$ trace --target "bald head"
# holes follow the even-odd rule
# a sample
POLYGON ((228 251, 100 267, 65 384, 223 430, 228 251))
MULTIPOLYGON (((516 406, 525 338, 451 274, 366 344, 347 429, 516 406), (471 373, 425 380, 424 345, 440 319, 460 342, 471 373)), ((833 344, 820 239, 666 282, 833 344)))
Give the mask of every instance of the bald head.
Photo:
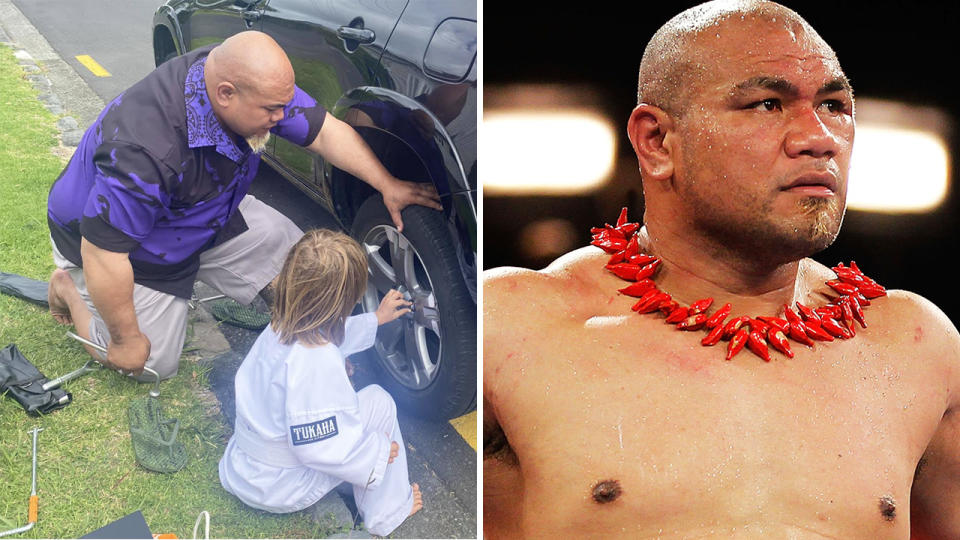
POLYGON ((286 54, 273 38, 264 33, 256 31, 248 31, 233 35, 212 50, 208 56, 205 68, 205 72, 208 78, 208 84, 213 83, 229 82, 242 91, 252 89, 257 91, 272 86, 292 86, 294 82, 294 71, 286 54))
POLYGON ((855 132, 853 93, 834 52, 800 15, 775 3, 755 0, 725 0, 700 5, 678 15, 657 32, 644 53, 639 76, 639 103, 631 115, 627 128, 640 166, 646 204, 644 220, 650 232, 676 238, 695 238, 693 245, 709 245, 720 256, 729 255, 741 261, 758 252, 781 265, 824 249, 835 237, 843 217, 846 183, 855 132), (794 190, 808 174, 830 177, 819 193, 794 190))
POLYGON ((799 40, 808 40, 836 62, 835 54, 810 25, 795 12, 779 4, 763 0, 716 0, 690 8, 671 19, 658 30, 647 45, 641 63, 638 80, 638 102, 653 105, 680 117, 689 105, 690 90, 705 72, 711 69, 710 60, 715 54, 716 41, 727 37, 722 31, 733 25, 764 25, 785 30, 799 40))
POLYGON ((247 140, 253 150, 263 149, 269 137, 269 130, 282 119, 285 105, 293 99, 295 92, 294 71, 286 53, 269 35, 255 31, 249 31, 234 35, 209 52, 204 69, 204 79, 208 96, 214 113, 228 131, 247 140))

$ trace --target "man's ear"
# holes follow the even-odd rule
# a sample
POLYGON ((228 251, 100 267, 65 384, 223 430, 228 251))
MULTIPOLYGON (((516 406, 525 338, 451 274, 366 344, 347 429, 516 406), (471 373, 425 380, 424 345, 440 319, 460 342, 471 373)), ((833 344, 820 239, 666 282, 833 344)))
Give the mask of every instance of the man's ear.
POLYGON ((671 133, 673 122, 670 116, 663 110, 652 105, 642 103, 633 110, 628 122, 628 134, 634 150, 637 156, 642 175, 645 182, 649 180, 666 180, 673 176, 674 170, 674 158, 666 141, 667 135, 671 133))
POLYGON ((214 97, 220 107, 228 107, 233 98, 237 93, 236 87, 231 83, 227 81, 219 82, 215 88, 214 97))

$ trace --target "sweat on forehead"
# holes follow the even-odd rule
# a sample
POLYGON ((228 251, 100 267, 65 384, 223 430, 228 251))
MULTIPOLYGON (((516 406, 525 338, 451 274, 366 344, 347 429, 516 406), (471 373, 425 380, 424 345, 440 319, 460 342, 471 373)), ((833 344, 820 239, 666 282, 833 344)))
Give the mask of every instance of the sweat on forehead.
POLYGON ((715 46, 717 40, 705 39, 712 36, 720 40, 731 39, 735 32, 720 32, 736 25, 760 25, 785 31, 795 40, 802 40, 830 59, 836 61, 834 52, 799 14, 777 3, 761 0, 717 0, 693 7, 675 16, 661 27, 653 36, 645 49, 639 70, 638 83, 638 103, 646 103, 657 106, 673 114, 680 114, 686 103, 686 92, 696 73, 709 69, 703 62, 709 51, 706 47, 715 46))

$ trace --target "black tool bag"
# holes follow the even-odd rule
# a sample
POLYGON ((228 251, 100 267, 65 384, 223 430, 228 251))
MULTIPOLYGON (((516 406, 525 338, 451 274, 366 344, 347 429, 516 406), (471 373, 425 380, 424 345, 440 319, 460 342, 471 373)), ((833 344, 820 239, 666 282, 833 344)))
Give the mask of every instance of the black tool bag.
POLYGON ((0 394, 14 399, 32 416, 49 413, 65 406, 72 401, 72 395, 64 390, 59 388, 45 391, 41 388, 49 379, 45 376, 30 362, 23 355, 13 343, 0 350, 0 394))
POLYGON ((48 307, 48 283, 43 281, 36 280, 13 274, 0 272, 0 293, 3 293, 15 296, 45 307, 48 307))

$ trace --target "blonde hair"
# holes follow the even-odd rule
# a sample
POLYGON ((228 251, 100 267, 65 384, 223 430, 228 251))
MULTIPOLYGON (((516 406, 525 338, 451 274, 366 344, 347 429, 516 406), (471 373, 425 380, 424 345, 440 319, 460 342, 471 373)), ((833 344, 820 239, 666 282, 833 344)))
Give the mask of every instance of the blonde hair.
POLYGON ((345 320, 350 315, 366 288, 367 282, 367 264, 365 254, 358 243, 343 233, 319 229, 307 232, 293 247, 288 254, 282 269, 275 281, 275 296, 271 311, 271 326, 278 336, 281 343, 287 345, 299 342, 309 345, 320 345, 332 342, 338 346, 343 342, 345 320))

